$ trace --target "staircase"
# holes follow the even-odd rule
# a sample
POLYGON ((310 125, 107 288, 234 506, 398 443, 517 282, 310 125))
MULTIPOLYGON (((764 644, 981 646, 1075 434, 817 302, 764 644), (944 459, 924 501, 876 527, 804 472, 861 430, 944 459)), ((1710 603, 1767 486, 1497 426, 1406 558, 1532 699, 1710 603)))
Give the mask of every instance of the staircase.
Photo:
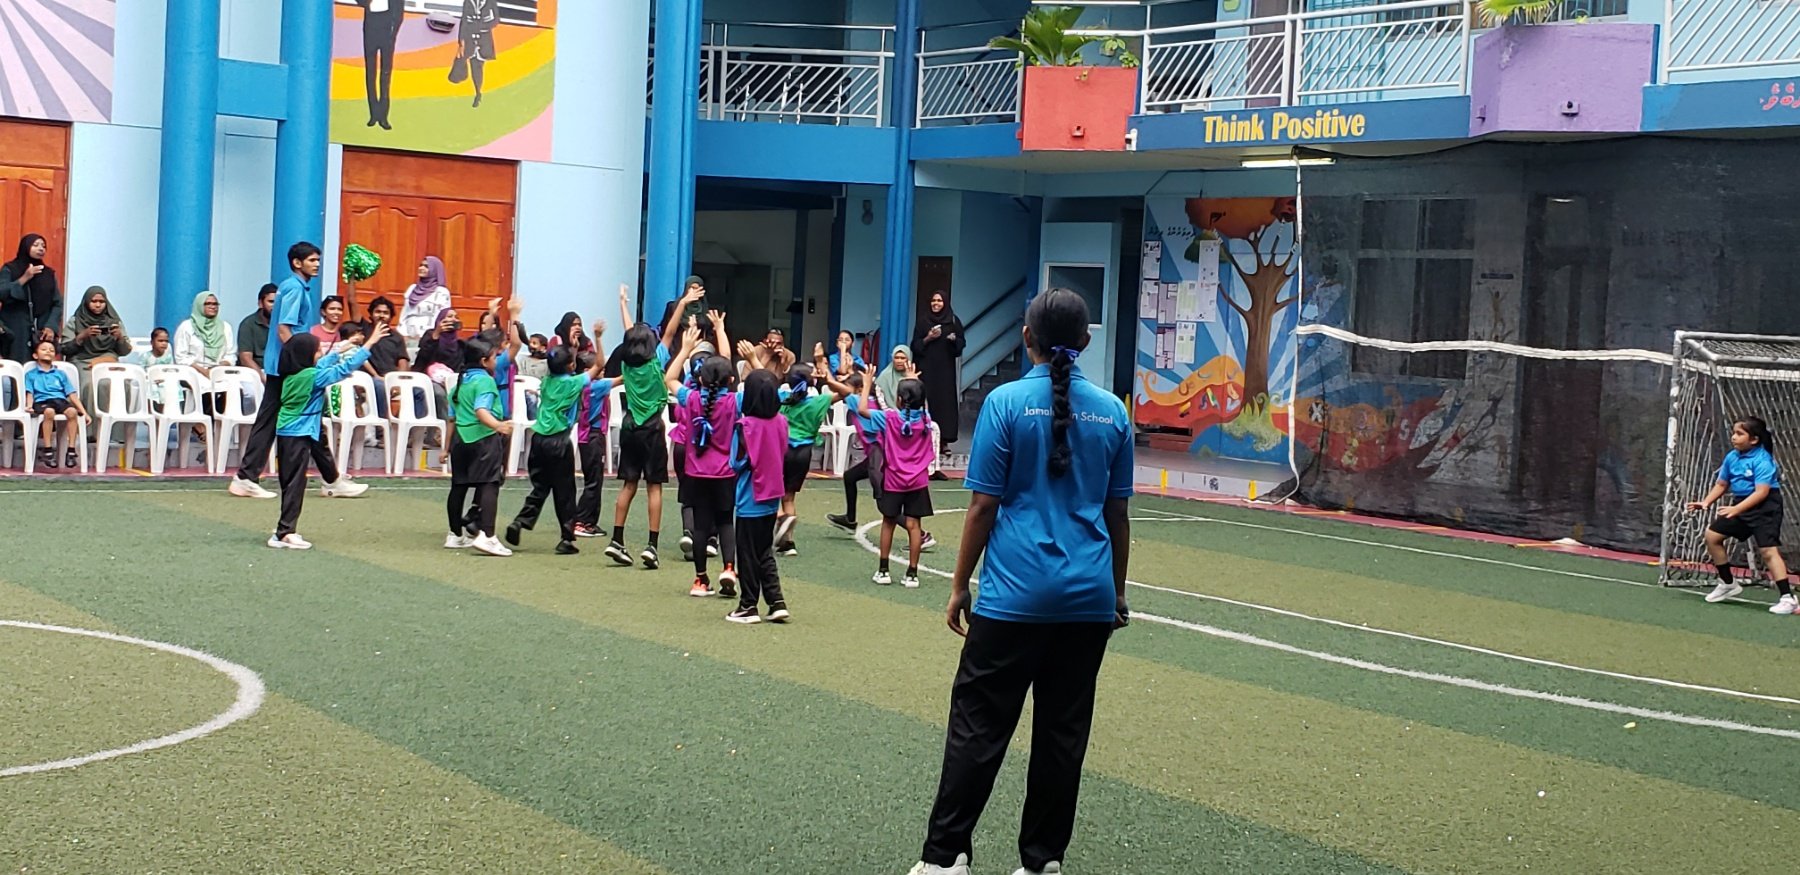
MULTIPOLYGON (((989 393, 1000 386, 1018 379, 1022 372, 1022 351, 1015 348, 1009 355, 976 379, 964 389, 960 400, 959 415, 964 443, 970 434, 989 393)), ((963 382, 968 383, 970 377, 965 373, 963 382)))

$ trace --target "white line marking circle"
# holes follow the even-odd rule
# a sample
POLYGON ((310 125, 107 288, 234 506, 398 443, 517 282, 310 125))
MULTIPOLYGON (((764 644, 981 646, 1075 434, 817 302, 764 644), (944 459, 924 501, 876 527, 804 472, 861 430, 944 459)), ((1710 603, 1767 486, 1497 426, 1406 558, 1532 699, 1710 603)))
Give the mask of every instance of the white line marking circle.
POLYGON ((255 713, 264 701, 266 689, 261 677, 249 668, 191 648, 100 631, 14 620, 0 620, 0 627, 12 627, 80 636, 125 643, 182 656, 199 662, 231 678, 238 687, 237 697, 229 708, 206 722, 184 730, 127 746, 64 759, 0 769, 0 778, 68 769, 96 762, 161 749, 209 735, 255 713))

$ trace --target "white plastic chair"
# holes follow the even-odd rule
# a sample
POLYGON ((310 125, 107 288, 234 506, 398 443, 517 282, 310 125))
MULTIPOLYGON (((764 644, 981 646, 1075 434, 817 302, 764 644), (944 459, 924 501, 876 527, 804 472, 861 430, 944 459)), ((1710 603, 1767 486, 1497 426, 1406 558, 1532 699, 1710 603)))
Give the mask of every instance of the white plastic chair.
POLYGON ((23 388, 23 367, 21 363, 0 359, 0 466, 9 468, 13 465, 14 441, 18 442, 20 450, 26 454, 24 466, 26 473, 31 473, 33 455, 28 449, 32 438, 27 437, 26 432, 31 426, 33 418, 29 410, 24 407, 23 388), (4 426, 9 423, 14 426, 11 437, 5 435, 4 426))
POLYGON ((340 468, 347 474, 365 467, 366 449, 358 437, 366 438, 372 430, 378 430, 382 440, 382 470, 391 470, 392 464, 389 454, 393 448, 393 427, 387 414, 389 399, 377 398, 373 377, 364 371, 355 371, 337 385, 340 391, 340 413, 332 420, 337 427, 336 448, 340 468))
POLYGON ((409 457, 418 457, 418 470, 425 470, 423 438, 433 431, 438 435, 446 470, 449 456, 449 437, 441 412, 437 409, 433 382, 426 375, 413 372, 395 371, 383 378, 386 388, 397 397, 397 411, 390 416, 392 430, 389 439, 389 473, 396 475, 403 474, 409 457), (425 411, 422 417, 416 413, 421 405, 425 411))
POLYGON ((154 429, 154 416, 149 407, 149 377, 141 366, 119 363, 95 364, 90 371, 94 398, 83 400, 96 414, 98 437, 95 447, 95 471, 104 474, 107 469, 107 453, 111 450, 114 430, 123 426, 125 436, 121 446, 121 467, 129 468, 133 459, 137 426, 142 425, 147 431, 154 429), (102 395, 106 398, 104 406, 99 403, 102 395))
POLYGON ((160 474, 164 471, 171 437, 175 439, 176 467, 183 467, 191 431, 187 426, 201 426, 204 434, 205 463, 209 473, 215 465, 218 445, 211 418, 203 412, 202 397, 211 391, 211 382, 189 365, 156 365, 148 368, 147 375, 162 400, 162 410, 153 412, 153 421, 149 431, 148 453, 151 474, 160 474))
POLYGON ((513 431, 509 443, 508 476, 517 476, 529 444, 529 433, 535 422, 535 418, 528 418, 527 396, 534 398, 540 394, 541 384, 539 378, 521 375, 514 378, 509 401, 510 420, 513 425, 513 431))
MULTIPOLYGON (((51 450, 59 455, 71 449, 76 452, 80 473, 88 473, 89 463, 86 449, 88 432, 87 421, 78 416, 76 446, 67 448, 61 428, 54 428, 51 450)), ((28 444, 21 443, 26 455, 24 466, 25 474, 34 473, 36 454, 41 445, 41 427, 42 417, 33 415, 27 427, 30 435, 28 444)), ((78 371, 72 363, 58 361, 55 366, 67 377, 71 385, 78 384, 78 371)), ((55 423, 65 423, 71 414, 57 414, 54 418, 55 423)), ((92 403, 83 398, 84 405, 92 403)))
POLYGON ((258 370, 235 366, 211 368, 210 377, 213 392, 223 393, 222 404, 214 411, 215 448, 212 474, 224 474, 232 446, 243 447, 254 424, 264 391, 265 375, 258 370))
POLYGON ((852 442, 859 428, 852 420, 847 405, 843 400, 832 405, 827 415, 826 423, 820 428, 820 438, 825 442, 826 462, 836 476, 842 477, 847 468, 852 442))
POLYGON ((606 402, 608 406, 607 421, 607 473, 610 478, 617 475, 620 452, 619 436, 624 419, 625 412, 623 403, 624 393, 621 388, 616 388, 608 397, 606 402))

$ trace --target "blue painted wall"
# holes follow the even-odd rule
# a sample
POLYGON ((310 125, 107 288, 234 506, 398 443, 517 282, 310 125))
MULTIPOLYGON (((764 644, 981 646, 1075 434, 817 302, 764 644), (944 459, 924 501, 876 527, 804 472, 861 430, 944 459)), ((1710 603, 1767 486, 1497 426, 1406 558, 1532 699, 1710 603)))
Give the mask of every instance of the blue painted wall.
POLYGON ((695 168, 697 175, 752 179, 774 179, 850 183, 887 184, 893 177, 897 132, 892 128, 713 121, 700 121, 696 129, 695 168))
POLYGON ((879 323, 884 241, 886 230, 886 190, 884 186, 864 185, 847 186, 842 305, 839 327, 862 333, 876 329, 879 323), (865 225, 862 221, 864 200, 870 202, 871 222, 865 225))

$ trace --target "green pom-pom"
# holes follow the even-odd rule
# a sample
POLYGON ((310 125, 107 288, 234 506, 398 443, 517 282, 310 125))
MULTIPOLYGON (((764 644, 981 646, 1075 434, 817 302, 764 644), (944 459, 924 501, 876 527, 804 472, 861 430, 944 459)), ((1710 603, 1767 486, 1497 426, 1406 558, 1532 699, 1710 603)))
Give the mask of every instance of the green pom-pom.
POLYGON ((358 244, 351 243, 345 248, 342 260, 342 275, 345 282, 354 284, 367 279, 375 274, 381 265, 381 259, 377 254, 358 244))

